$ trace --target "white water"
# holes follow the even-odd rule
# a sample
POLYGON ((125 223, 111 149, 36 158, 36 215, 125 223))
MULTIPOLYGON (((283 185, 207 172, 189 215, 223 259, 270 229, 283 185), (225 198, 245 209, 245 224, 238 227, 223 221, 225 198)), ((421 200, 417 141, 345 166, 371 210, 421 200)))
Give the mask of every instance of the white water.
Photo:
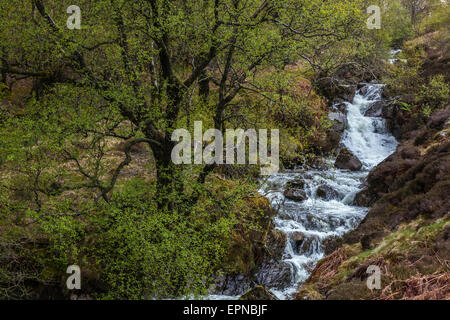
MULTIPOLYGON (((356 207, 351 204, 363 181, 374 167, 395 151, 397 144, 396 139, 387 132, 383 118, 364 117, 365 111, 376 102, 381 100, 381 93, 382 85, 369 85, 364 92, 358 91, 352 103, 347 103, 347 116, 348 124, 341 142, 353 153, 359 158, 363 165, 361 170, 355 172, 333 168, 333 161, 329 161, 329 169, 323 170, 306 170, 300 169, 279 173, 270 177, 260 191, 270 199, 274 207, 279 209, 279 213, 275 219, 276 228, 287 234, 286 248, 280 264, 275 269, 279 268, 280 281, 270 281, 277 286, 273 287, 264 282, 264 274, 258 274, 261 284, 272 291, 279 299, 289 299, 298 289, 302 282, 306 280, 319 259, 324 256, 323 247, 323 241, 330 237, 341 236, 355 228, 367 213, 368 208, 356 207), (309 199, 302 202, 296 202, 285 198, 283 192, 286 188, 286 183, 299 178, 303 179, 305 183, 304 189, 309 199), (317 188, 322 185, 326 185, 334 189, 338 194, 337 199, 327 200, 316 197, 317 188), (283 266, 287 265, 290 270, 290 279, 286 282, 283 272, 283 266), (304 240, 300 242, 293 241, 292 237, 299 233, 303 234, 304 240)), ((240 296, 210 295, 207 299, 218 300, 234 300, 240 296)))
POLYGON ((358 91, 352 103, 347 103, 347 115, 348 125, 341 142, 364 163, 361 171, 354 172, 332 168, 331 161, 329 170, 297 170, 281 173, 271 176, 260 191, 270 199, 275 207, 280 207, 279 213, 275 220, 276 227, 287 234, 288 238, 282 262, 288 263, 291 273, 291 280, 284 287, 270 288, 280 299, 289 299, 298 289, 298 285, 307 279, 310 272, 319 259, 324 256, 322 244, 323 240, 330 237, 343 235, 356 227, 366 214, 369 209, 350 205, 359 189, 360 185, 371 169, 395 151, 397 144, 396 140, 386 131, 384 120, 380 118, 365 117, 364 113, 373 103, 381 99, 380 91, 383 85, 370 85, 364 95, 358 91), (304 187, 309 199, 302 202, 297 202, 284 198, 283 193, 287 182, 301 177, 306 183, 304 187), (317 198, 316 193, 317 187, 324 184, 333 188, 339 195, 338 200, 328 200, 317 198), (304 237, 303 242, 295 242, 291 238, 294 234, 300 232, 304 237))
POLYGON ((398 58, 399 53, 403 52, 402 51, 401 49, 394 49, 396 50, 391 50, 390 53, 391 58, 387 61, 391 64, 393 64, 399 61, 403 63, 407 63, 407 61, 406 59, 402 59, 398 58))

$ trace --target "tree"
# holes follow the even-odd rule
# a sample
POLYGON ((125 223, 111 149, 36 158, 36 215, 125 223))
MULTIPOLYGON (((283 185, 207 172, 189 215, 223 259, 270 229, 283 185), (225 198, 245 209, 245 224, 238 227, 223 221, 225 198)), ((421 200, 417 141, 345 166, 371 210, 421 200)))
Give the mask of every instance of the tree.
MULTIPOLYGON (((56 129, 58 138, 53 137, 65 159, 73 163, 85 180, 83 186, 99 190, 98 197, 107 201, 122 169, 130 163, 129 150, 138 143, 148 143, 155 160, 157 172, 157 199, 160 209, 173 210, 194 203, 198 198, 198 193, 185 194, 181 168, 171 162, 171 151, 175 145, 170 136, 173 131, 196 116, 189 111, 204 107, 211 111, 207 119, 215 129, 224 131, 230 118, 238 116, 231 106, 238 95, 245 91, 260 92, 253 80, 258 72, 270 66, 283 67, 286 62, 303 58, 314 64, 311 58, 333 47, 335 43, 351 37, 354 30, 361 26, 363 17, 359 1, 322 1, 214 0, 192 1, 145 0, 133 1, 118 0, 80 1, 82 16, 82 30, 65 29, 66 11, 69 1, 38 0, 22 1, 15 0, 0 3, 2 56, 0 69, 3 79, 32 78, 37 118, 41 112, 62 128, 56 129), (126 140, 123 160, 107 177, 101 174, 104 143, 109 136, 126 140), (77 151, 83 138, 91 139, 87 146, 96 160, 85 166, 77 151), (81 107, 90 110, 82 122, 76 115, 81 107), (65 114, 54 115, 64 110, 65 114)), ((215 165, 205 165, 197 178, 201 185, 215 165)), ((43 138, 38 136, 35 143, 43 138)))
POLYGON ((411 23, 415 26, 417 23, 429 9, 429 0, 403 0, 403 4, 407 10, 408 10, 410 15, 411 23))

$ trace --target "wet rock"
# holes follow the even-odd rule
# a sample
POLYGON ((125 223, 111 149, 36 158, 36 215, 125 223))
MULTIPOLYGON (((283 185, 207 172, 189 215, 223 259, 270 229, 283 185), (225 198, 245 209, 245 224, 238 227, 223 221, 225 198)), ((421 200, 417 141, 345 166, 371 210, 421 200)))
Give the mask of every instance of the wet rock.
POLYGON ((344 131, 347 125, 347 119, 345 115, 346 114, 335 112, 337 113, 330 113, 329 112, 328 117, 332 122, 333 120, 333 125, 332 129, 335 131, 344 131))
POLYGON ((339 197, 339 196, 338 192, 331 187, 327 185, 320 185, 317 189, 316 193, 316 197, 318 198, 330 200, 333 199, 338 199, 339 197))
POLYGON ((378 101, 373 104, 365 111, 364 116, 369 117, 380 117, 382 116, 383 106, 387 103, 384 101, 378 101))
POLYGON ((280 290, 286 288, 291 282, 291 267, 288 263, 281 261, 277 261, 279 262, 264 263, 261 268, 256 275, 256 282, 267 287, 275 288, 280 290))
POLYGON ((297 178, 297 179, 290 181, 287 182, 286 185, 287 188, 299 189, 303 189, 305 184, 305 181, 301 178, 297 178))
POLYGON ((343 242, 343 241, 342 237, 336 236, 332 236, 327 238, 322 241, 322 246, 325 255, 329 255, 330 254, 341 247, 343 242))
POLYGON ((253 218, 252 222, 258 227, 254 229, 246 228, 236 228, 233 234, 224 260, 213 284, 210 289, 210 293, 228 295, 238 295, 254 286, 254 274, 265 261, 281 257, 286 241, 286 237, 284 233, 274 229, 273 218, 276 212, 271 205, 269 199, 262 197, 246 199, 249 210, 248 217, 253 218))
POLYGON ((294 242, 293 248, 296 253, 301 254, 309 254, 307 255, 313 254, 316 250, 317 247, 320 242, 320 239, 315 235, 308 235, 300 242, 301 241, 294 242))
POLYGON ((307 199, 307 196, 305 191, 291 188, 289 188, 285 190, 284 195, 287 198, 294 201, 303 201, 307 199))
POLYGON ((258 286, 256 287, 251 289, 244 294, 238 299, 241 300, 246 300, 250 301, 261 300, 278 300, 274 294, 262 286, 258 286))
POLYGON ((388 119, 394 118, 400 106, 397 105, 393 103, 387 103, 383 105, 382 112, 382 117, 388 119))
POLYGON ((338 98, 336 99, 335 99, 331 105, 330 111, 331 110, 334 112, 342 113, 343 114, 347 114, 347 104, 345 100, 338 98))
POLYGON ((386 121, 386 126, 390 133, 391 132, 394 137, 398 139, 402 139, 405 134, 410 131, 418 129, 419 122, 415 119, 411 118, 411 112, 405 111, 403 106, 394 101, 386 103, 382 107, 382 116, 386 121))
POLYGON ((334 113, 329 113, 328 118, 332 121, 332 125, 327 131, 327 139, 326 143, 323 147, 324 151, 330 152, 338 146, 341 140, 343 134, 347 126, 347 119, 345 114, 340 112, 332 112, 334 113))
POLYGON ((293 241, 297 242, 301 242, 305 239, 305 235, 302 232, 296 231, 294 232, 290 235, 290 239, 293 241))
POLYGON ((357 89, 359 90, 360 94, 364 96, 367 95, 368 91, 370 87, 370 85, 365 83, 360 83, 362 84, 358 84, 357 89))
POLYGON ((280 259, 284 252, 286 244, 287 235, 283 232, 279 230, 275 229, 274 229, 269 232, 266 243, 266 247, 268 252, 268 256, 266 253, 265 260, 268 261, 275 261, 279 259, 280 259))
POLYGON ((353 202, 353 205, 363 207, 368 207, 372 205, 376 199, 375 195, 373 195, 369 188, 365 187, 359 192, 356 195, 353 202))
POLYGON ((218 294, 232 296, 236 296, 240 294, 244 291, 248 290, 252 287, 253 283, 247 275, 239 274, 223 274, 223 275, 216 277, 215 281, 213 285, 209 290, 211 294, 218 294))
POLYGON ((361 161, 346 148, 342 148, 335 162, 335 167, 341 169, 347 169, 353 171, 357 171, 361 169, 362 165, 361 161))
POLYGON ((285 250, 287 237, 285 233, 276 229, 272 229, 268 232, 265 244, 265 249, 262 255, 260 263, 247 273, 225 273, 217 276, 212 286, 209 290, 211 294, 219 294, 233 296, 238 295, 254 286, 256 280, 258 284, 262 284, 270 287, 281 288, 290 282, 290 271, 289 267, 280 261, 285 250))
POLYGON ((378 117, 372 117, 372 124, 374 127, 374 133, 385 134, 389 134, 389 132, 386 127, 385 121, 382 118, 378 117))

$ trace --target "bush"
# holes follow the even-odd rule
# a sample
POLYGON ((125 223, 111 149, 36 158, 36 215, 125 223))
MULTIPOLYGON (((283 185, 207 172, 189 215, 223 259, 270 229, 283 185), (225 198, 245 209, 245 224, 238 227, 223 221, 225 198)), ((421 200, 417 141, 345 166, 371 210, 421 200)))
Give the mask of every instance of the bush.
POLYGON ((450 90, 448 85, 445 80, 443 75, 436 75, 431 77, 428 83, 423 85, 418 95, 418 100, 427 106, 432 109, 438 109, 444 107, 449 101, 450 94, 450 90))
POLYGON ((446 5, 438 5, 431 11, 430 15, 422 20, 419 27, 419 33, 424 34, 438 30, 446 29, 450 23, 450 6, 446 5))

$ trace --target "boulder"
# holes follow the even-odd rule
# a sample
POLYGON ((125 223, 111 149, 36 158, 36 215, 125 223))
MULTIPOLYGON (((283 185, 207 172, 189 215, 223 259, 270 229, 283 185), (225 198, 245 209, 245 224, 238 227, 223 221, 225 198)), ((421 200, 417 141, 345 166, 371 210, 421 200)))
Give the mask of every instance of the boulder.
POLYGON ((267 286, 274 287, 283 286, 290 281, 290 269, 288 265, 284 265, 284 263, 280 262, 285 249, 287 236, 284 232, 276 229, 272 229, 268 233, 265 243, 265 249, 262 257, 262 261, 255 269, 250 272, 244 273, 227 273, 217 275, 215 280, 210 290, 210 294, 217 294, 233 296, 239 295, 246 290, 250 290, 254 285, 256 276, 256 282, 267 286))
POLYGON ((293 241, 297 242, 301 242, 305 239, 305 235, 302 232, 296 231, 294 232, 290 235, 290 239, 293 241))
POLYGON ((251 289, 242 295, 239 299, 240 300, 246 300, 250 301, 261 300, 278 300, 278 299, 273 293, 266 289, 262 286, 258 286, 256 287, 251 289))
POLYGON ((297 178, 297 179, 289 181, 286 183, 286 187, 288 188, 299 189, 303 189, 305 184, 305 181, 301 178, 297 178))
POLYGON ((344 148, 346 147, 342 148, 335 162, 335 167, 341 169, 347 169, 353 171, 357 171, 361 169, 362 168, 362 164, 360 160, 346 148, 344 148))
POLYGON ((242 293, 243 291, 248 290, 252 287, 253 283, 250 278, 247 274, 220 274, 222 275, 217 275, 212 286, 210 287, 209 292, 211 294, 225 295, 232 296, 236 296, 242 293))
POLYGON ((257 280, 252 283, 258 283, 264 286, 281 290, 286 288, 291 282, 292 275, 291 272, 291 265, 283 261, 280 260, 269 263, 264 262, 262 266, 255 275, 257 280))
POLYGON ((382 115, 383 106, 387 103, 384 101, 378 101, 373 104, 365 111, 364 116, 369 117, 381 117, 382 115))
POLYGON ((281 259, 282 256, 284 252, 286 245, 286 241, 287 237, 286 233, 276 229, 272 229, 268 234, 266 244, 267 253, 264 259, 270 262, 275 261, 281 259))
POLYGON ((346 101, 340 98, 336 98, 332 103, 330 109, 331 110, 334 112, 338 112, 340 113, 347 114, 347 105, 346 101))
POLYGON ((327 78, 323 78, 316 84, 318 91, 330 101, 332 101, 338 98, 342 99, 349 102, 353 101, 355 94, 356 94, 357 86, 352 84, 345 84, 332 78, 328 77, 327 78))
POLYGON ((332 121, 332 125, 327 131, 327 143, 324 147, 325 151, 330 151, 336 148, 339 144, 341 140, 343 134, 347 126, 347 119, 345 114, 340 112, 333 112, 328 114, 329 121, 332 121))
POLYGON ((307 199, 307 196, 305 191, 303 190, 292 188, 287 188, 284 192, 284 196, 289 199, 295 201, 303 201, 307 199))
POLYGON ((325 255, 328 255, 332 253, 336 250, 340 248, 342 245, 343 241, 342 237, 338 236, 331 236, 322 240, 322 245, 321 243, 325 255))
POLYGON ((368 187, 366 187, 356 194, 353 203, 353 205, 363 207, 368 207, 372 205, 376 199, 376 196, 372 194, 368 187))
POLYGON ((301 241, 294 242, 293 250, 298 254, 312 254, 317 246, 317 245, 321 240, 319 239, 317 235, 308 235, 301 241))
POLYGON ((304 189, 305 182, 303 179, 299 178, 294 180, 287 182, 285 191, 284 192, 284 196, 289 199, 291 200, 298 201, 303 201, 307 199, 306 192, 302 189, 304 189))
POLYGON ((393 136, 399 140, 404 138, 405 133, 418 129, 418 124, 421 123, 409 115, 412 114, 405 110, 403 106, 394 101, 386 103, 382 106, 382 116, 386 121, 386 126, 390 133, 391 132, 393 136))
POLYGON ((365 83, 360 83, 362 84, 359 84, 357 88, 358 88, 360 94, 364 96, 365 95, 368 93, 369 85, 365 83))
POLYGON ((331 187, 327 185, 321 185, 317 188, 316 193, 316 197, 318 198, 330 200, 333 199, 338 199, 339 197, 339 196, 338 192, 331 187))
POLYGON ((333 125, 332 129, 339 132, 344 131, 347 126, 347 120, 346 115, 340 112, 334 112, 328 114, 328 118, 333 122, 333 125))

